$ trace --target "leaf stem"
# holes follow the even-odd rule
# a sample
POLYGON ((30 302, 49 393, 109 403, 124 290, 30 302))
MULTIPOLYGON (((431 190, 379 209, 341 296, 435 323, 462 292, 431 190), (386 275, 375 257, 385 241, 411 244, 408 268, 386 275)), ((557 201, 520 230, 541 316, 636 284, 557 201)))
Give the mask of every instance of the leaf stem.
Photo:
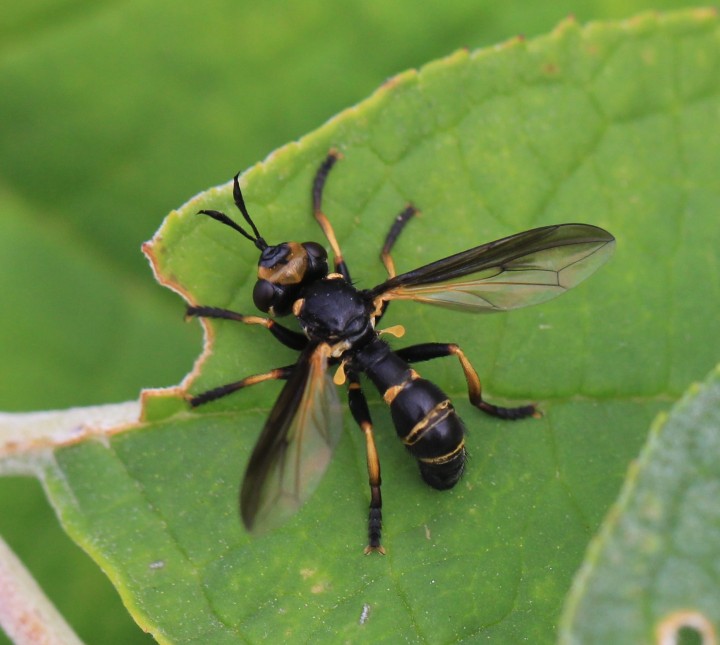
POLYGON ((17 645, 83 645, 81 641, 39 586, 30 573, 4 540, 0 536, 0 624, 9 638, 17 645))
POLYGON ((15 475, 20 474, 37 475, 47 460, 50 451, 61 446, 73 444, 91 437, 102 439, 135 425, 139 422, 140 412, 140 402, 130 401, 125 403, 73 408, 64 410, 24 413, 0 413, 0 475, 15 475))

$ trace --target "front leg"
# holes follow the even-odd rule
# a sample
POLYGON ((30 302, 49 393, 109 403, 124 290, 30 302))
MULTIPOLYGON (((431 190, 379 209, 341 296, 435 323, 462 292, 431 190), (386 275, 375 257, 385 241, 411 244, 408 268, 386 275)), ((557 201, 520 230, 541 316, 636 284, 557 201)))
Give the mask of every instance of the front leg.
POLYGON ((307 346, 308 341, 307 337, 300 333, 289 329, 269 318, 257 316, 247 316, 225 309, 206 306, 188 306, 185 314, 189 317, 198 317, 231 320, 245 324, 254 325, 260 325, 269 330, 276 339, 289 348, 301 351, 307 346))
POLYGON ((313 211, 316 219, 327 238, 333 252, 335 272, 340 273, 347 282, 351 282, 349 271, 343 257, 332 226, 322 209, 322 200, 325 184, 330 171, 341 156, 339 152, 335 150, 330 150, 326 158, 317 170, 313 183, 312 192, 313 211))
MULTIPOLYGON (((419 212, 413 204, 408 204, 396 217, 386 237, 380 254, 380 258, 388 273, 388 278, 391 279, 396 276, 396 269, 391 254, 392 249, 397 239, 409 220, 419 212)), ((377 314, 376 322, 377 324, 386 312, 390 302, 389 300, 384 300, 377 314)))
POLYGON ((397 275, 394 263, 391 256, 392 249, 398 237, 409 220, 418 213, 417 207, 409 203, 401 213, 397 215, 387 235, 381 251, 380 258, 388 273, 389 280, 397 275))

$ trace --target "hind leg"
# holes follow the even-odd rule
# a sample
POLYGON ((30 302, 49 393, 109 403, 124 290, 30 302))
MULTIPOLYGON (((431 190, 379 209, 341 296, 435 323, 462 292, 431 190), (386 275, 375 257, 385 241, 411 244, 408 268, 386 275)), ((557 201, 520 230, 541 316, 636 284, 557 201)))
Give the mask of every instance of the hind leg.
POLYGON ((481 383, 477 373, 459 346, 455 344, 437 343, 423 343, 394 351, 400 357, 409 363, 425 361, 448 356, 457 356, 464 373, 468 387, 468 394, 470 402, 478 409, 489 415, 508 420, 516 420, 539 414, 535 405, 529 405, 514 407, 502 407, 491 404, 483 400, 481 383))

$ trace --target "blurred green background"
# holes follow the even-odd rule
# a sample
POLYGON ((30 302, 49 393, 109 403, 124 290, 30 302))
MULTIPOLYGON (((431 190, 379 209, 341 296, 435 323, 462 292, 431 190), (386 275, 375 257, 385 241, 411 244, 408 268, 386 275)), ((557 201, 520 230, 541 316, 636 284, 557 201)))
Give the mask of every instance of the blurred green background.
MULTIPOLYGON (((570 13, 580 21, 627 18, 641 11, 694 6, 689 2, 623 0, 558 0, 554 2, 446 0, 419 4, 408 0, 347 0, 341 3, 220 0, 190 4, 141 0, 111 4, 58 0, 30 0, 25 3, 2 3, 0 14, 0 292, 5 306, 0 321, 0 410, 38 410, 136 399, 140 388, 176 384, 189 369, 202 344, 199 326, 183 324, 181 299, 156 285, 139 245, 156 231, 166 213, 197 193, 264 158, 270 151, 312 130, 339 111, 363 99, 388 77, 464 47, 484 47, 523 33, 527 38, 548 31, 570 13)), ((37 482, 24 478, 0 479, 0 530, 84 640, 91 643, 149 642, 126 614, 102 572, 62 534, 37 482)))

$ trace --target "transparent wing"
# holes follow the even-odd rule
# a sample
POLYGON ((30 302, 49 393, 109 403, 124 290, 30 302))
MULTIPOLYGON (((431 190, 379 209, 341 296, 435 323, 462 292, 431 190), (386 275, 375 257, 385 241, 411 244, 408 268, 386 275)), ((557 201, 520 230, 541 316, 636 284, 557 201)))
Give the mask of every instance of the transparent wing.
POLYGON ((248 530, 254 533, 262 533, 280 525, 296 512, 315 490, 329 463, 342 431, 342 413, 336 387, 327 371, 328 345, 321 344, 308 347, 302 354, 273 407, 251 456, 241 489, 240 508, 243 521, 248 530))
POLYGON ((540 303, 553 298, 580 283, 600 267, 612 255, 616 239, 605 230, 594 226, 581 224, 564 224, 533 229, 468 250, 392 278, 371 290, 370 295, 381 302, 390 300, 405 299, 467 311, 480 312, 504 311, 540 303))

